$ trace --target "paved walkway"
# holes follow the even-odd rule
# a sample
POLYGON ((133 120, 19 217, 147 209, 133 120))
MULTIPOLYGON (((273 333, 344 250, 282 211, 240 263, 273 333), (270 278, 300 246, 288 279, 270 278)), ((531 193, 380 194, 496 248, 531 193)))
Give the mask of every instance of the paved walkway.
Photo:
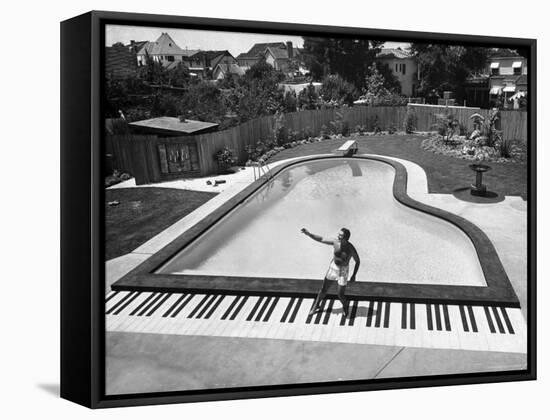
MULTIPOLYGON (((366 379, 386 377, 521 369, 527 367, 525 354, 512 353, 430 349, 360 344, 322 343, 283 340, 187 336, 116 332, 107 332, 107 393, 144 392, 282 383, 310 382, 360 378, 366 379)), ((414 199, 459 215, 473 222, 485 232, 494 244, 520 301, 524 318, 527 304, 526 289, 527 205, 520 197, 507 197, 502 202, 491 204, 478 204, 461 201, 450 195, 428 193, 426 175, 422 168, 412 162, 392 158, 406 166, 408 173, 408 194, 414 199)), ((253 168, 247 168, 229 176, 174 181, 153 185, 157 187, 192 189, 203 191, 220 191, 220 194, 129 254, 106 262, 106 293, 111 284, 254 181, 253 168), (223 178, 227 183, 213 187, 205 182, 223 178)), ((132 187, 132 180, 114 186, 120 188, 132 187)), ((275 166, 294 160, 276 162, 275 166)))

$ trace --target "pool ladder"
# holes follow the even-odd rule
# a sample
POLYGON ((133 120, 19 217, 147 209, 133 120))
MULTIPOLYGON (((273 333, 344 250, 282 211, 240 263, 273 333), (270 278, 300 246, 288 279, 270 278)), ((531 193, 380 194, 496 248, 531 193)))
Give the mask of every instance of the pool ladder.
POLYGON ((265 161, 261 159, 257 161, 252 163, 252 165, 254 172, 254 179, 255 181, 263 176, 268 180, 274 177, 268 165, 265 161), (257 172, 256 171, 256 167, 257 169, 258 167, 257 172))

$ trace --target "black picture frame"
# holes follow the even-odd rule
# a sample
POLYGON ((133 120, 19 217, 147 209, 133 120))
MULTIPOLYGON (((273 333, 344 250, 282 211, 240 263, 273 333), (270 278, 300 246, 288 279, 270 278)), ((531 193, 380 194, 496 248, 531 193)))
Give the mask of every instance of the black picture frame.
MULTIPOLYGON (((61 397, 91 408, 143 405, 345 392, 528 380, 536 380, 536 73, 537 63, 536 39, 526 39, 325 26, 284 23, 244 21, 176 16, 93 11, 61 23, 61 397), (127 25, 282 34, 370 37, 388 40, 428 41, 522 48, 529 62, 528 135, 528 204, 527 285, 528 305, 527 366, 526 370, 388 379, 281 385, 109 396, 105 394, 105 303, 103 298, 105 277, 104 239, 104 215, 103 142, 104 122, 102 116, 104 80, 103 75, 105 28, 107 24, 127 25)), ((498 289, 504 299, 511 298, 505 290, 498 289)))

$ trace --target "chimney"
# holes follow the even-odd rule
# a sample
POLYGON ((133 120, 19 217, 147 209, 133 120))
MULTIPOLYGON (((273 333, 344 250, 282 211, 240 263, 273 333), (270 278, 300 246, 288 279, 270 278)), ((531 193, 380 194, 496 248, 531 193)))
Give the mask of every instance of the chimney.
POLYGON ((291 41, 287 41, 286 43, 288 56, 291 60, 293 57, 293 46, 291 41))

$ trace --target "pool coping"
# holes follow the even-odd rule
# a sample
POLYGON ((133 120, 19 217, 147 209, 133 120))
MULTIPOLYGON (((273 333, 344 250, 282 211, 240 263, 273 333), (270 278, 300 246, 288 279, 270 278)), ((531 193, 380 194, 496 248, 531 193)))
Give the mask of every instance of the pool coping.
MULTIPOLYGON (((474 224, 459 216, 444 210, 425 204, 411 198, 407 193, 407 171, 404 165, 394 160, 378 156, 354 156, 353 159, 368 159, 390 164, 395 170, 393 189, 394 197, 403 205, 442 219, 455 225, 469 237, 475 248, 486 282, 486 286, 431 285, 403 283, 361 282, 349 283, 345 295, 350 299, 421 303, 451 303, 456 304, 519 307, 519 301, 492 243, 484 232, 474 224)), ((207 230, 271 180, 264 176, 245 188, 117 281, 110 287, 114 290, 124 290, 168 292, 210 293, 236 295, 244 294, 252 295, 313 297, 318 293, 320 285, 319 279, 263 278, 198 275, 166 274, 153 273, 177 253, 197 239, 207 230)), ((310 156, 293 160, 271 170, 273 177, 290 166, 321 159, 342 159, 341 154, 310 156)), ((336 285, 330 285, 328 296, 336 296, 336 285)))

